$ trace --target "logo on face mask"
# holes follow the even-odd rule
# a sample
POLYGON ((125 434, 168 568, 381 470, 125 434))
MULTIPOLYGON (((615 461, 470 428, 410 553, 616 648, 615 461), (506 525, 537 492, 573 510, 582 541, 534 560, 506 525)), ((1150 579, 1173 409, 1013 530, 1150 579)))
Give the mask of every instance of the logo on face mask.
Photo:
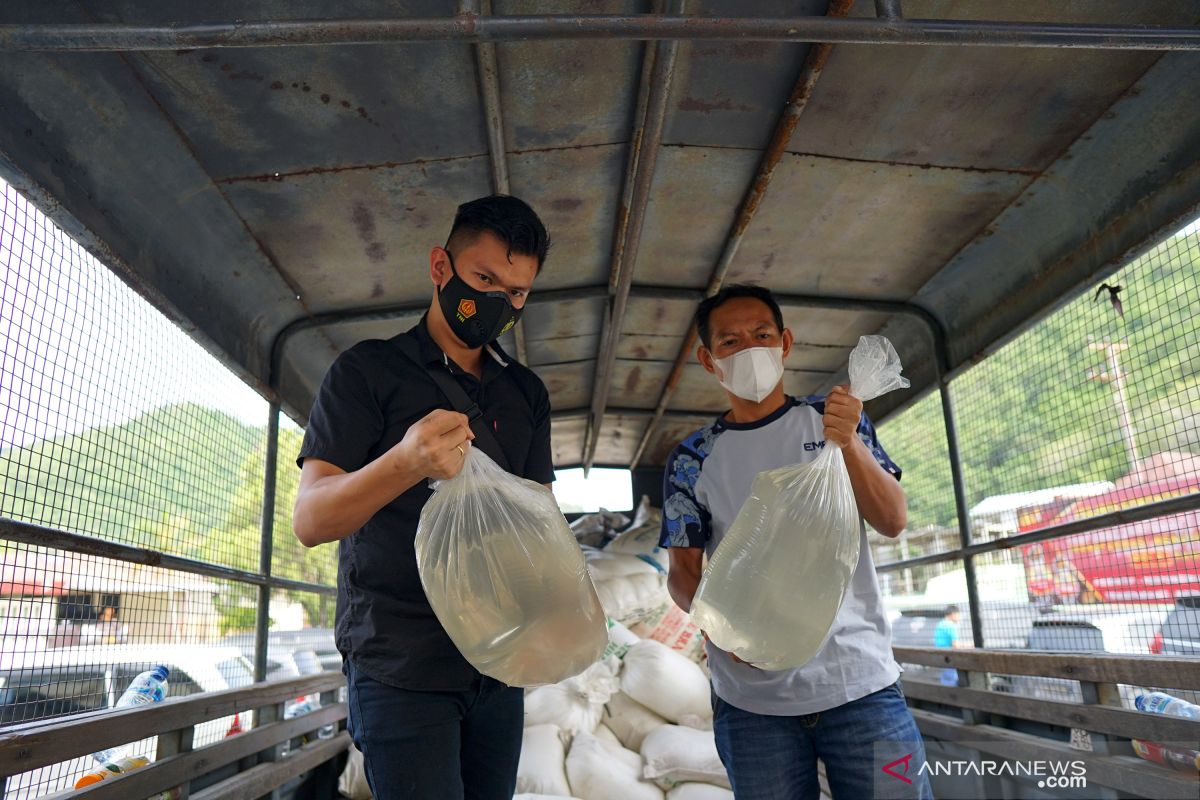
POLYGON ((462 299, 459 303, 457 313, 460 320, 465 321, 476 314, 476 308, 475 301, 470 299, 462 299))

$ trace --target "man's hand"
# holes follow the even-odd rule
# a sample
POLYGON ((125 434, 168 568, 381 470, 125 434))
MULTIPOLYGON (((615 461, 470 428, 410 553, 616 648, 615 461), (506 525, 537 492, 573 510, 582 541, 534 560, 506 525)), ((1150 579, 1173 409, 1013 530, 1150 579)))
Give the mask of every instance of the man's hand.
MULTIPOLYGON (((725 651, 735 663, 743 664, 754 669, 761 669, 750 662, 746 661, 731 651, 725 651)), ((705 633, 702 629, 701 634, 706 643, 711 643, 711 641, 706 632, 705 633)))
POLYGON ((455 477, 461 470, 465 462, 466 453, 474 436, 470 429, 468 419, 464 414, 443 409, 436 409, 408 428, 403 439, 389 451, 398 469, 411 469, 423 476, 438 480, 445 480, 455 477))
POLYGON ((825 441, 843 449, 850 446, 857 437, 857 430, 863 408, 863 402, 849 394, 849 386, 840 385, 833 388, 826 397, 823 419, 825 441))

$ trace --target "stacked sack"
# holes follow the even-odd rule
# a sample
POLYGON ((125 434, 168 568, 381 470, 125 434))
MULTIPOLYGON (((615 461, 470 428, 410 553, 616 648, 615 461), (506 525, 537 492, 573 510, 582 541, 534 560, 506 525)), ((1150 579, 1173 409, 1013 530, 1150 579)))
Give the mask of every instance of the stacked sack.
POLYGON ((602 659, 577 676, 560 683, 527 690, 524 734, 516 798, 576 798, 582 800, 732 800, 729 780, 716 751, 712 730, 711 698, 702 637, 690 618, 673 604, 666 589, 666 552, 657 547, 661 515, 644 501, 632 526, 597 547, 583 546, 589 570, 608 619, 610 643, 602 659))

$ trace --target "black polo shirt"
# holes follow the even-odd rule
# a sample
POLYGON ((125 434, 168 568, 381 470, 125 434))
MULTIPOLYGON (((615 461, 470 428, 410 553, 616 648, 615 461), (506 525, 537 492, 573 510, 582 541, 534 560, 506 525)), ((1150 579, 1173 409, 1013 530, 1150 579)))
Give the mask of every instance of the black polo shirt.
MULTIPOLYGON (((400 442, 410 426, 437 408, 453 409, 428 374, 400 352, 395 342, 402 337, 414 337, 428 368, 449 369, 483 412, 515 474, 545 485, 554 481, 550 440, 550 403, 544 384, 531 370, 509 358, 494 344, 485 348, 481 381, 461 369, 439 349, 422 321, 415 327, 392 340, 364 340, 339 356, 330 368, 315 399, 297 463, 311 456, 350 472, 358 470, 400 442)), ((360 530, 340 541, 335 641, 343 656, 352 659, 356 669, 381 682, 408 690, 454 691, 472 688, 480 674, 461 656, 432 611, 418 576, 414 543, 420 512, 432 493, 424 479, 377 512, 360 530)))

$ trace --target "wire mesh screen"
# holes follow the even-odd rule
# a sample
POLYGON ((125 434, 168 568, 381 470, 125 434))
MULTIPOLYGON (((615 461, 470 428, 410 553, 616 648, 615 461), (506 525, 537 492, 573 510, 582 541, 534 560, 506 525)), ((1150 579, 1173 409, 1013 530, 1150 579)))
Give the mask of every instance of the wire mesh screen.
MULTIPOLYGON (((1191 308, 1200 271, 1200 224, 1194 223, 1097 284, 951 383, 974 542, 987 542, 1200 492, 1200 340, 1191 308)), ((1140 521, 1117 520, 1097 530, 1056 537, 975 557, 979 610, 984 646, 1066 653, 1200 655, 1200 510, 1181 508, 1140 521)), ((874 556, 878 565, 957 548, 952 489, 937 395, 931 395, 880 427, 881 442, 904 469, 910 506, 910 528, 898 543, 874 537, 874 556)), ((898 646, 970 646, 972 634, 961 559, 884 572, 881 577, 898 646)), ((1083 702, 1082 686, 1075 680, 992 674, 988 688, 1052 701, 1083 702)), ((1168 687, 1117 686, 1108 702, 1132 709, 1135 697, 1149 687, 1195 701, 1194 693, 1168 687)), ((905 678, 954 684, 957 672, 910 666, 905 678)))
POLYGON ((8 186, 4 184, 0 207, 0 346, 0 516, 230 566, 239 557, 237 549, 214 545, 209 533, 229 524, 230 498, 244 491, 261 492, 261 487, 244 487, 239 482, 246 461, 264 446, 267 406, 265 402, 8 186))
MULTIPOLYGON (((0 660, 0 724, 5 726, 66 718, 75 714, 113 709, 129 685, 141 674, 161 664, 169 670, 166 697, 178 697, 242 687, 252 683, 253 640, 248 649, 221 638, 230 599, 238 596, 237 584, 125 562, 4 541, 0 551, 6 570, 22 576, 22 585, 8 585, 0 601, 4 622, 0 660)), ((100 767, 101 762, 88 755, 7 778, 4 797, 38 797, 74 787, 80 777, 100 767)), ((250 724, 249 718, 240 715, 201 722, 193 732, 196 747, 211 743, 250 724)), ((110 759, 141 756, 153 760, 158 740, 152 738, 128 744, 107 754, 110 759)))
MULTIPOLYGON (((869 538, 874 563, 878 566, 956 549, 960 542, 942 410, 939 397, 935 391, 879 426, 878 435, 881 444, 892 459, 903 470, 902 483, 908 502, 908 524, 904 534, 895 540, 872 534, 869 538)), ((944 574, 962 568, 954 560, 902 569, 880 572, 880 586, 886 601, 896 610, 904 608, 908 598, 917 597, 920 604, 935 604, 940 601, 965 600, 965 588, 951 585, 953 579, 939 579, 944 574)))
MULTIPOLYGON (((951 385, 961 416, 961 444, 975 540, 984 541, 1200 492, 1200 346, 1190 305, 1200 264, 1200 232, 1193 227, 1171 237, 1041 323, 951 385)), ((1029 597, 1043 606, 1109 606, 1112 613, 1142 612, 1200 592, 1200 530, 1194 510, 1029 545, 1012 555, 1011 569, 1024 566, 1029 597)))
MULTIPOLYGON (((292 530, 292 515, 299 484, 300 472, 294 460, 303 439, 303 432, 285 420, 281 425, 279 436, 279 452, 272 559, 272 571, 275 576, 326 586, 336 586, 338 544, 331 543, 308 548, 299 543, 292 530)), ((303 625, 332 630, 335 597, 330 594, 291 591, 282 600, 303 609, 303 625)))
MULTIPOLYGON (((0 522, 26 523, 258 574, 268 404, 10 187, 0 181, 0 522)), ((0 539, 0 727, 57 719, 84 712, 111 709, 138 675, 160 664, 170 669, 168 697, 223 690, 251 684, 258 596, 254 584, 224 580, 6 539, 0 539)), ((329 630, 333 599, 319 594, 274 592, 267 677, 290 677, 312 670, 313 661, 297 651, 319 655, 321 666, 337 668, 329 630)), ((276 570, 285 577, 332 585, 336 567, 333 547, 304 552, 291 535, 290 513, 298 472, 285 462, 278 496, 276 570)), ((4 797, 38 797, 74 786, 75 779, 100 765, 89 756, 8 778, 4 797)), ((197 724, 193 745, 203 746, 251 724, 241 715, 197 724)), ((289 426, 282 431, 283 454, 297 451, 300 432, 289 426)), ((131 745, 122 755, 154 757, 155 739, 131 745)))
MULTIPOLYGON (((338 559, 338 544, 331 543, 308 548, 299 543, 292 530, 292 514, 299 483, 300 472, 294 460, 303 439, 303 432, 284 419, 280 426, 272 564, 272 573, 279 577, 327 586, 336 586, 338 559)), ((272 628, 268 644, 268 663, 278 661, 276 654, 290 649, 304 652, 297 670, 313 662, 312 655, 323 669, 341 670, 341 658, 334 643, 334 616, 336 599, 333 593, 287 590, 276 593, 272 599, 272 628)))

